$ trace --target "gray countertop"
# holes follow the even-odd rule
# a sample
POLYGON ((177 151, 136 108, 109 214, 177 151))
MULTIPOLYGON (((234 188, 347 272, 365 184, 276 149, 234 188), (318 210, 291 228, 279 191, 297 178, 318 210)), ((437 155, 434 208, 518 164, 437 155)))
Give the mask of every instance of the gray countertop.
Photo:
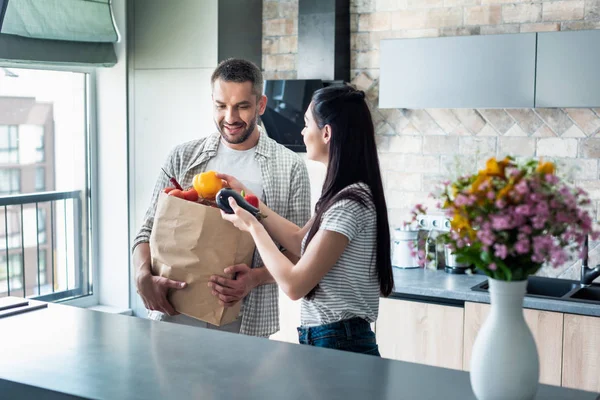
MULTIPOLYGON (((472 287, 481 283, 486 280, 487 276, 479 274, 469 275, 447 274, 444 270, 414 269, 402 269, 394 268, 394 277, 395 285, 392 297, 409 299, 413 298, 417 299, 421 298, 442 303, 446 302, 450 304, 468 301, 472 302, 489 303, 491 298, 487 292, 473 291, 472 287)), ((524 307, 534 309, 584 315, 593 316, 600 316, 600 305, 587 303, 526 296, 524 300, 524 307)))
MULTIPOLYGON (((467 372, 433 367, 322 348, 318 348, 120 315, 109 314, 66 306, 51 304, 46 308, 0 319, 0 397, 14 400, 36 398, 67 399, 80 398, 103 399, 302 399, 419 399, 474 400, 467 372)), ((540 384, 536 399, 598 399, 596 394, 540 384)))

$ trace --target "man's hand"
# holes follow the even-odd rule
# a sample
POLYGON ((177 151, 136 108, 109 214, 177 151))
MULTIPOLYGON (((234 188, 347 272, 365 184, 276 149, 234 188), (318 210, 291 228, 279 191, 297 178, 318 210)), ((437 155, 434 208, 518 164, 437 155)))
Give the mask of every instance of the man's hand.
POLYGON ((171 316, 179 314, 173 307, 167 298, 168 289, 181 289, 186 287, 186 283, 167 279, 163 277, 155 276, 149 273, 138 274, 136 281, 137 290, 144 303, 145 307, 149 310, 154 310, 162 312, 171 316))
POLYGON ((227 268, 223 271, 228 274, 234 274, 236 279, 230 279, 215 275, 211 276, 208 286, 213 289, 211 293, 219 298, 219 303, 227 307, 231 307, 244 298, 257 285, 252 274, 252 269, 245 264, 239 264, 227 268))

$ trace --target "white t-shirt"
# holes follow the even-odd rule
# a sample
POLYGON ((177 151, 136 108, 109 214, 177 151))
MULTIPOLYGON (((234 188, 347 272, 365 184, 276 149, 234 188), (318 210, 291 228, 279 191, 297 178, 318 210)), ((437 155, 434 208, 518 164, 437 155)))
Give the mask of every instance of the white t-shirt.
POLYGON ((212 170, 221 173, 227 174, 236 178, 240 181, 254 194, 264 201, 262 178, 260 166, 255 157, 256 148, 254 147, 248 150, 234 150, 221 141, 219 144, 216 156, 209 160, 206 167, 206 171, 212 170))

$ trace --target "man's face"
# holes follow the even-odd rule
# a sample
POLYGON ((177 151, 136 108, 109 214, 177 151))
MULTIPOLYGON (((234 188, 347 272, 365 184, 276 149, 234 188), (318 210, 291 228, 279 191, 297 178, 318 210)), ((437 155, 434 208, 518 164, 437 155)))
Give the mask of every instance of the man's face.
POLYGON ((264 113, 266 102, 266 97, 262 95, 259 99, 252 91, 252 82, 246 82, 240 83, 232 82, 228 82, 217 79, 213 85, 214 121, 223 139, 227 142, 233 144, 240 144, 247 140, 255 129, 257 124, 258 117, 264 113))

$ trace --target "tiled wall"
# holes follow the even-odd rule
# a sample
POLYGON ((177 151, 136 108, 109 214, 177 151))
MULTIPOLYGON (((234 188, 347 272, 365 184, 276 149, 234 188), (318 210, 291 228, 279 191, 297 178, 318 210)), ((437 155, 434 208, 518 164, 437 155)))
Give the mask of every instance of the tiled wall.
MULTIPOLYGON (((506 154, 560 159, 576 169, 575 180, 591 194, 594 205, 594 213, 598 216, 600 199, 600 109, 378 109, 379 43, 381 39, 532 32, 567 30, 600 29, 600 0, 525 1, 521 0, 351 0, 351 72, 353 84, 366 91, 371 105, 379 141, 380 158, 384 175, 391 224, 397 226, 405 220, 411 207, 419 201, 434 206, 428 195, 436 182, 452 173, 458 159, 464 168, 475 168, 491 155, 501 156, 506 154)), ((296 75, 298 0, 265 0, 263 11, 263 66, 266 79, 294 79, 296 75)), ((570 264, 556 270, 544 269, 542 275, 577 277, 579 264, 570 264)), ((596 247, 590 261, 596 261, 600 255, 600 248, 596 247)))

